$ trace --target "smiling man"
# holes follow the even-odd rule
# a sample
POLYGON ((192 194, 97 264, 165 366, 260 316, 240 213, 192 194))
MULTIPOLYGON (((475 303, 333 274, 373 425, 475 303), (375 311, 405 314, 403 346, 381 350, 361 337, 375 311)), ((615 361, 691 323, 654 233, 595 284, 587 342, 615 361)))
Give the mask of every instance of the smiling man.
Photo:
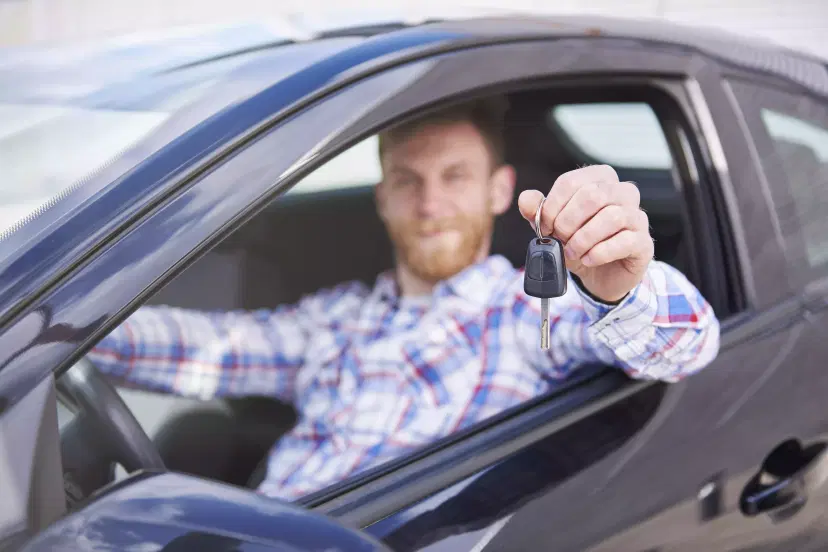
MULTIPOLYGON (((571 280, 566 295, 550 301, 550 350, 539 348, 540 301, 523 294, 523 274, 502 257, 490 254, 493 221, 513 205, 515 173, 503 160, 502 112, 494 103, 474 102, 449 108, 382 133, 379 153, 384 177, 376 189, 378 210, 395 246, 396 268, 379 276, 372 288, 351 282, 307 296, 297 304, 270 311, 210 313, 166 307, 143 307, 100 343, 89 356, 101 370, 130 385, 199 398, 264 395, 292 402, 299 412, 299 423, 273 446, 260 492, 293 500, 358 472, 405 454, 546 391, 586 362, 611 363, 634 377, 673 381, 704 368, 719 351, 719 325, 708 303, 680 272, 653 259, 653 243, 635 184, 620 181, 609 166, 589 166, 562 175, 544 191, 524 191, 517 200, 521 214, 531 222, 546 192, 540 220, 542 232, 563 241, 571 280)), ((216 455, 233 455, 231 450, 215 450, 216 455)))

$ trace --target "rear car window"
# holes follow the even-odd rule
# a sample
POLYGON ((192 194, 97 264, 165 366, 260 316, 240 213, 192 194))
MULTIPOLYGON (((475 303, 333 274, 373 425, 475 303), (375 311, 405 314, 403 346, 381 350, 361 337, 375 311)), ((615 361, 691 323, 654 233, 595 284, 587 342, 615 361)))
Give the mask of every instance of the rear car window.
POLYGON ((761 118, 772 140, 783 171, 791 188, 793 203, 797 217, 802 225, 802 230, 809 263, 814 267, 828 263, 828 192, 828 129, 812 122, 770 109, 761 108, 761 118))
POLYGON ((789 246, 789 261, 805 264, 810 273, 801 275, 805 280, 823 276, 828 268, 828 167, 828 105, 814 98, 772 88, 739 81, 730 83, 753 135, 759 159, 772 191, 775 211, 783 237, 789 246))

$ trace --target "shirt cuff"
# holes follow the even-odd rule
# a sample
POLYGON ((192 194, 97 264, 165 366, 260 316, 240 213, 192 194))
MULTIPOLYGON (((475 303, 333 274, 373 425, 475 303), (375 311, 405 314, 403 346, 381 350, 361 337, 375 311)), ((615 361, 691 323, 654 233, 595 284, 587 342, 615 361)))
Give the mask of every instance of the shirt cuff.
POLYGON ((597 299, 575 282, 585 311, 591 321, 590 330, 598 339, 615 352, 617 356, 623 360, 634 357, 642 353, 640 342, 647 339, 654 330, 653 324, 658 310, 657 297, 651 285, 649 274, 645 274, 641 282, 634 288, 616 305, 605 303, 597 299))
POLYGON ((617 306, 621 304, 627 296, 615 302, 610 303, 602 300, 591 293, 586 287, 577 275, 570 273, 570 278, 574 283, 576 289, 584 302, 584 306, 588 308, 587 312, 593 320, 597 320, 601 318, 617 306))

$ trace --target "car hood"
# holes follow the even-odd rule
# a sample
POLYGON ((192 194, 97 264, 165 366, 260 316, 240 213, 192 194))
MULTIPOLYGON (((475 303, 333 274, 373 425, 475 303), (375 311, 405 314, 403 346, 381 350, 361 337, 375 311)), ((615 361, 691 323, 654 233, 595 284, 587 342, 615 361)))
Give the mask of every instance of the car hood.
POLYGON ((34 538, 23 549, 30 552, 52 550, 146 552, 186 550, 239 552, 262 551, 387 552, 387 548, 370 537, 339 525, 324 516, 304 510, 296 506, 242 489, 185 475, 169 473, 157 474, 142 473, 118 483, 81 509, 65 517, 34 538))

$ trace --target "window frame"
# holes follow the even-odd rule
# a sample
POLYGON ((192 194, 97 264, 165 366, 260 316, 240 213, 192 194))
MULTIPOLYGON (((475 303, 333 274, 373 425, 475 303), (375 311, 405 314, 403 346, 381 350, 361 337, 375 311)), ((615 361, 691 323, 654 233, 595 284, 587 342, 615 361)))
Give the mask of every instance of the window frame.
MULTIPOLYGON (((474 48, 410 64, 433 63, 438 81, 421 78, 405 84, 401 92, 384 99, 367 96, 363 101, 381 104, 355 120, 351 114, 336 114, 342 119, 324 122, 328 127, 307 132, 292 148, 304 147, 304 142, 316 143, 272 183, 251 183, 235 197, 228 198, 226 183, 254 171, 247 163, 254 160, 273 165, 272 149, 264 150, 263 144, 279 144, 285 133, 315 109, 327 106, 335 97, 324 98, 273 129, 257 129, 262 135, 248 135, 215 157, 212 166, 200 166, 186 175, 195 181, 141 214, 123 234, 116 234, 85 263, 43 295, 33 299, 33 304, 60 305, 74 299, 72 283, 82 282, 95 289, 122 270, 111 261, 122 256, 147 255, 147 240, 154 244, 164 239, 158 259, 141 267, 141 277, 120 287, 118 297, 108 297, 93 307, 105 315, 78 343, 49 353, 56 362, 44 369, 63 371, 161 287, 218 242, 247 221, 312 170, 386 125, 394 124, 410 114, 446 102, 501 91, 505 87, 541 85, 541 77, 556 79, 554 83, 581 86, 587 80, 655 83, 663 78, 680 85, 681 77, 699 62, 677 52, 661 52, 623 41, 583 37, 579 39, 525 41, 474 48), (211 217, 199 220, 187 239, 169 240, 168 225, 189 202, 207 202, 211 217), (606 56, 618 54, 618 43, 631 50, 610 70, 605 68, 606 56), (563 66, 550 65, 549 59, 564 59, 563 66), (579 52, 579 56, 554 55, 579 52)), ((406 490, 401 489, 401 469, 368 478, 361 473, 360 482, 347 492, 337 486, 311 504, 318 510, 334 512, 350 521, 376 519, 444 485, 449 480, 474 471, 495 460, 495 455, 461 464, 452 473, 428 450, 408 466, 413 472, 406 490), (394 502, 371 502, 378 496, 386 496, 394 502)), ((616 370, 607 370, 576 383, 562 395, 551 395, 517 412, 503 413, 518 423, 527 423, 543 413, 543 434, 549 434, 644 388, 662 383, 630 381, 616 370)), ((490 428, 501 442, 495 453, 500 458, 543 435, 522 434, 516 440, 505 431, 505 419, 495 419, 490 428)), ((394 69, 385 69, 383 73, 352 84, 337 93, 346 94, 363 90, 368 79, 385 79, 394 69)), ((460 444, 434 446, 458 460, 460 444)), ((699 249, 707 251, 708 243, 699 240, 699 249)), ((691 131, 689 140, 699 148, 691 131)))

